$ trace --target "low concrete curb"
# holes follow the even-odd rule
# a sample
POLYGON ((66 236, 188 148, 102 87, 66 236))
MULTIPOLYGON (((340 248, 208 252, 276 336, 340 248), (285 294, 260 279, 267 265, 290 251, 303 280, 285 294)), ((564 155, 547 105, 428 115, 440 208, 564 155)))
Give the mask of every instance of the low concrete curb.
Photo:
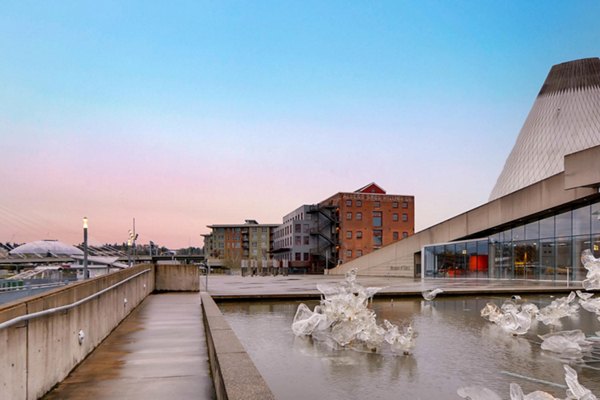
POLYGON ((205 292, 201 292, 201 300, 210 366, 216 394, 218 400, 265 400, 276 399, 273 394, 242 345, 229 325, 211 296, 205 292))

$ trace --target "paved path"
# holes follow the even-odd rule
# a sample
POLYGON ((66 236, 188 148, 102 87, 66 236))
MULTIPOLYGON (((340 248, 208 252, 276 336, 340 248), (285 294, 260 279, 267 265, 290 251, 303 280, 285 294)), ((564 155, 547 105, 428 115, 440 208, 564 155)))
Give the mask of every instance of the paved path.
POLYGON ((213 386, 210 376, 199 294, 178 294, 171 293, 150 296, 110 334, 108 338, 61 383, 43 399, 80 399, 84 400, 119 399, 215 399, 213 386))
MULTIPOLYGON (((385 287, 379 294, 399 296, 420 296, 422 291, 435 288, 442 288, 447 294, 506 293, 566 292, 582 288, 581 282, 567 284, 563 281, 552 282, 546 281, 467 279, 428 279, 423 282, 419 279, 406 278, 358 276, 356 281, 363 286, 385 287)), ((306 275, 272 276, 252 276, 243 277, 239 275, 209 275, 208 280, 208 291, 214 299, 253 298, 289 298, 318 297, 317 284, 341 282, 344 276, 306 275)), ((207 280, 205 276, 201 276, 201 290, 205 290, 207 280)))

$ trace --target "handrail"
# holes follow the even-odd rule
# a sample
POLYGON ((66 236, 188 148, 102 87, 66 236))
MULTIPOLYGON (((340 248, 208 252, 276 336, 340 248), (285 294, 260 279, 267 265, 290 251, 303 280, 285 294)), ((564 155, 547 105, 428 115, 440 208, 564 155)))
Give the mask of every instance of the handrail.
POLYGON ((0 292, 10 292, 23 291, 39 289, 55 287, 64 286, 69 282, 61 281, 59 282, 54 282, 39 284, 35 284, 31 285, 29 284, 25 284, 20 286, 4 287, 0 287, 0 292))
POLYGON ((20 316, 4 322, 0 324, 0 330, 6 328, 23 321, 27 321, 33 319, 43 316, 53 314, 61 311, 68 310, 84 303, 100 295, 121 285, 138 276, 151 271, 151 269, 147 269, 122 280, 115 284, 89 296, 73 303, 33 313, 20 316))

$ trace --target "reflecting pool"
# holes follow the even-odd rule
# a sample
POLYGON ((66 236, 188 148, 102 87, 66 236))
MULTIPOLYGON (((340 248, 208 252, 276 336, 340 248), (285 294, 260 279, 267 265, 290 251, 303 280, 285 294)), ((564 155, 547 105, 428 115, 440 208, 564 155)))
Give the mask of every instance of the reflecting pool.
MULTIPOLYGON (((219 307, 278 399, 460 399, 456 392, 459 387, 477 385, 485 386, 495 391, 504 398, 509 398, 509 383, 514 382, 520 384, 526 393, 541 389, 561 398, 565 398, 564 362, 555 355, 541 350, 538 335, 552 332, 548 326, 535 322, 528 334, 518 337, 509 335, 498 326, 483 319, 479 313, 488 301, 501 305, 507 297, 477 297, 439 297, 430 302, 419 299, 376 299, 372 306, 380 323, 384 318, 395 324, 411 320, 418 335, 413 354, 408 356, 397 356, 355 352, 351 350, 333 350, 308 338, 294 336, 291 326, 299 302, 266 302, 220 303, 219 307)), ((579 360, 569 362, 579 375, 579 382, 596 394, 600 396, 600 343, 596 342, 592 351, 579 360)), ((594 314, 581 308, 577 317, 561 319, 562 326, 554 330, 582 329, 589 337, 600 330, 600 323, 594 314)), ((554 296, 523 296, 522 302, 533 302, 540 307, 548 305, 554 296)), ((312 309, 318 302, 305 302, 312 309)))

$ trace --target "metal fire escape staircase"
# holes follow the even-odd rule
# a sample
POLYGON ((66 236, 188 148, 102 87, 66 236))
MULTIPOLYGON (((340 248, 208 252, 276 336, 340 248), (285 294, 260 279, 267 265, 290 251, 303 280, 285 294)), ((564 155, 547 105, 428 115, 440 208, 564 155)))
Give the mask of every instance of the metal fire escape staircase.
POLYGON ((327 206, 313 205, 309 207, 308 214, 317 214, 316 222, 316 226, 310 229, 310 236, 317 236, 317 247, 311 250, 311 255, 316 256, 323 260, 323 261, 328 260, 329 265, 326 266, 327 269, 330 265, 337 265, 337 248, 338 244, 337 235, 337 230, 339 223, 336 211, 336 207, 332 206, 327 206), (330 250, 330 257, 326 257, 326 253, 329 248, 330 250), (320 238, 325 242, 325 246, 321 246, 321 241, 320 238))

